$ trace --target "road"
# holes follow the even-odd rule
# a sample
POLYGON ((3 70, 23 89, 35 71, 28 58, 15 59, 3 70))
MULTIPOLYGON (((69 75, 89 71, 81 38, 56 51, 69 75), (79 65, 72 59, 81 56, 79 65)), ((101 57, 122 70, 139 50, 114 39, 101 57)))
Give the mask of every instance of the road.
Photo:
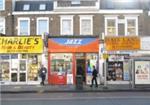
POLYGON ((28 93, 20 94, 2 94, 1 101, 1 105, 150 105, 150 92, 102 92, 96 93, 92 92, 94 93, 44 93, 40 93, 32 94, 28 93))

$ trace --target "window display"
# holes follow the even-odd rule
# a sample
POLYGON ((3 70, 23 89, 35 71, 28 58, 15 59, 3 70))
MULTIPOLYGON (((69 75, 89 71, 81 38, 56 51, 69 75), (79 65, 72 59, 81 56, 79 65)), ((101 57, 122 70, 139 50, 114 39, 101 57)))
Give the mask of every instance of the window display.
POLYGON ((2 74, 1 75, 2 81, 9 81, 9 69, 10 65, 8 61, 5 61, 1 62, 0 66, 1 64, 1 70, 2 74))
POLYGON ((87 73, 92 73, 93 66, 95 66, 97 70, 98 66, 98 58, 97 54, 88 54, 86 55, 87 65, 87 73))
POLYGON ((107 80, 114 80, 115 81, 119 80, 123 80, 123 62, 108 62, 108 66, 107 75, 107 80))
POLYGON ((37 81, 38 79, 38 72, 41 62, 41 56, 39 55, 34 54, 30 54, 29 56, 28 54, 28 81, 37 81))
POLYGON ((51 62, 51 73, 56 73, 60 74, 60 75, 68 73, 66 74, 72 74, 72 54, 52 54, 51 57, 52 61, 51 62))

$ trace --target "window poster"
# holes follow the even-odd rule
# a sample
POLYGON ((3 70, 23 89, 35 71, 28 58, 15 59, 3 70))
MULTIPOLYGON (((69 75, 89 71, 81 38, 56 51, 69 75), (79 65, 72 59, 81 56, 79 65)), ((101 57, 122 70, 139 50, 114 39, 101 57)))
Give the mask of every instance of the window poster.
POLYGON ((93 69, 93 66, 95 66, 97 70, 98 66, 98 59, 97 61, 98 57, 97 59, 97 54, 87 54, 87 65, 86 63, 87 69, 87 73, 92 73, 93 69))
POLYGON ((123 73, 124 72, 123 76, 124 74, 123 78, 125 81, 129 81, 130 78, 129 73, 130 75, 129 70, 129 62, 127 61, 125 61, 123 65, 123 71, 124 69, 123 73))
POLYGON ((150 84, 150 61, 135 61, 135 84, 150 84))

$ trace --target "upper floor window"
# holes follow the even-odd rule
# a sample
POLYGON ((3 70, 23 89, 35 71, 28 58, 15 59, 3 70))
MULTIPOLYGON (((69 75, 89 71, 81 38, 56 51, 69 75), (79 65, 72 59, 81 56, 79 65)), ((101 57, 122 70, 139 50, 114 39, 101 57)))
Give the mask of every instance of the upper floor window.
POLYGON ((73 16, 61 16, 61 25, 60 23, 61 29, 61 35, 73 35, 73 16))
POLYGON ((72 4, 80 4, 80 0, 72 0, 71 3, 72 4))
POLYGON ((23 7, 23 10, 29 10, 30 9, 30 5, 29 4, 25 4, 23 7))
POLYGON ((92 35, 93 33, 93 20, 92 16, 80 16, 80 34, 83 35, 92 35))
POLYGON ((42 37, 45 33, 49 33, 49 19, 45 17, 46 18, 42 17, 44 18, 38 18, 37 21, 37 35, 42 35, 42 37))
POLYGON ((5 6, 5 0, 0 0, 0 11, 3 10, 4 10, 5 6))
POLYGON ((114 36, 118 35, 118 18, 116 17, 105 17, 105 35, 116 35, 114 36))
POLYGON ((30 35, 30 22, 29 18, 19 18, 18 21, 18 35, 30 35))
POLYGON ((46 5, 44 4, 40 4, 39 9, 40 10, 45 10, 46 9, 46 5))
POLYGON ((0 33, 5 34, 5 18, 1 18, 0 16, 0 33))
POLYGON ((137 17, 125 17, 125 35, 131 36, 132 35, 138 35, 138 21, 137 17))

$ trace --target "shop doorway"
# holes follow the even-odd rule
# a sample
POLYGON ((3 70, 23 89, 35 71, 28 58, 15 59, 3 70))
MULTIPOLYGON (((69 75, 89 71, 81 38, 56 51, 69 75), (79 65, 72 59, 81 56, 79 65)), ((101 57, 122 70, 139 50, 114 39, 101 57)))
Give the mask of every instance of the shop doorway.
MULTIPOLYGON (((15 65, 18 66, 16 65, 20 66, 17 68, 13 68, 12 66, 11 73, 11 82, 16 83, 14 82, 19 83, 23 83, 27 82, 27 61, 25 60, 19 60, 18 64, 19 63, 20 64, 15 65)), ((16 61, 16 63, 17 63, 17 62, 16 61)))
POLYGON ((76 69, 77 73, 75 74, 80 75, 82 75, 83 79, 83 82, 86 82, 86 77, 85 70, 86 68, 85 63, 85 59, 76 59, 76 69))

